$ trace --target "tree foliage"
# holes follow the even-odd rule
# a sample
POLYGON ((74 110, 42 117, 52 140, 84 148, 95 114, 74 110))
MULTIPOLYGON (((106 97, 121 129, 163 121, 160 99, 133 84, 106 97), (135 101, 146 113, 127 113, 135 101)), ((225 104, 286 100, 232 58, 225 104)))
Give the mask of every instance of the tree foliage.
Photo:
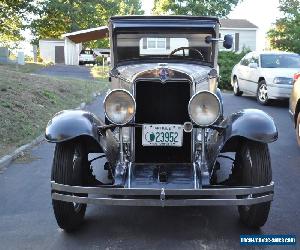
POLYGON ((19 41, 24 39, 21 34, 21 30, 25 28, 24 24, 28 19, 29 13, 32 13, 34 9, 33 0, 1 0, 0 3, 0 44, 10 47, 13 42, 19 41))
POLYGON ((300 0, 280 0, 280 9, 284 15, 282 18, 277 19, 274 27, 268 32, 268 36, 270 43, 271 47, 274 48, 286 51, 290 51, 295 52, 300 54, 300 0))
MULTIPOLYGON (((106 25, 110 16, 115 15, 138 14, 142 14, 141 5, 140 0, 88 0, 84 1, 80 0, 45 0, 39 12, 39 18, 32 22, 31 27, 36 40, 47 38, 60 38, 62 34, 79 30, 97 27, 99 26, 106 25)), ((97 46, 106 47, 108 44, 108 40, 104 41, 97 41, 89 42, 88 46, 93 47, 97 46)))
POLYGON ((238 4, 239 0, 155 0, 154 3, 153 14, 166 14, 189 15, 195 15, 212 16, 223 17, 229 14, 233 7, 234 7, 238 4))

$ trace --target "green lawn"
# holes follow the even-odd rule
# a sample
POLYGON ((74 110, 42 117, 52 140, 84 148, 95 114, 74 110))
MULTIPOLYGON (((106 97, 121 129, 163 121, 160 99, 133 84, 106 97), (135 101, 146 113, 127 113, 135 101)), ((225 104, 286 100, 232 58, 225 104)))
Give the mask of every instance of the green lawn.
POLYGON ((47 66, 46 64, 38 63, 34 63, 28 62, 24 65, 10 64, 0 64, 0 68, 2 69, 6 69, 10 71, 14 71, 24 73, 32 73, 38 70, 47 66))
POLYGON ((43 132, 48 121, 54 113, 64 109, 76 108, 82 102, 90 102, 92 99, 92 93, 101 91, 108 86, 107 81, 87 81, 83 80, 52 78, 44 76, 33 75, 23 72, 32 72, 40 66, 30 64, 21 67, 17 70, 14 66, 0 65, 0 153, 0 157, 12 151, 19 146, 27 143, 43 132))

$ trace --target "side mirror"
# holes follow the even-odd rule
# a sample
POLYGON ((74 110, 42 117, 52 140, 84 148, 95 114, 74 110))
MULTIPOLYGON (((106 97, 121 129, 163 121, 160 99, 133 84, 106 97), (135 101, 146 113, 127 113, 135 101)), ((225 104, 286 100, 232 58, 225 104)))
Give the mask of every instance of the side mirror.
POLYGON ((228 49, 232 48, 233 42, 233 37, 230 35, 228 34, 224 36, 223 48, 224 46, 227 50, 228 49))
POLYGON ((252 68, 256 69, 257 67, 258 69, 258 64, 253 62, 251 63, 249 63, 249 67, 252 68))

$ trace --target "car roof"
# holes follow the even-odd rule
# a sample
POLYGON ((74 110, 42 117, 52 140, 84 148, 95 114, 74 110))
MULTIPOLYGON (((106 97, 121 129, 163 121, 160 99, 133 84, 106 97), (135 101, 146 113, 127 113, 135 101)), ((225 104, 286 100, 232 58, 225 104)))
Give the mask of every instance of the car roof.
POLYGON ((212 21, 219 22, 219 18, 211 16, 200 16, 182 15, 162 15, 158 16, 152 15, 154 16, 138 15, 131 15, 129 16, 113 16, 109 19, 112 20, 134 20, 138 19, 145 20, 156 20, 161 19, 166 20, 175 20, 173 19, 182 20, 208 20, 212 21))
POLYGON ((196 29, 200 28, 209 29, 215 29, 219 23, 219 19, 216 17, 192 16, 184 16, 173 15, 169 16, 114 16, 110 18, 110 21, 112 29, 122 29, 126 30, 131 29, 137 30, 146 28, 149 29, 155 29, 160 28, 168 30, 170 29, 196 29))
POLYGON ((297 55, 297 53, 282 51, 258 51, 254 53, 262 55, 266 54, 267 56, 268 54, 277 55, 287 54, 288 55, 297 55))

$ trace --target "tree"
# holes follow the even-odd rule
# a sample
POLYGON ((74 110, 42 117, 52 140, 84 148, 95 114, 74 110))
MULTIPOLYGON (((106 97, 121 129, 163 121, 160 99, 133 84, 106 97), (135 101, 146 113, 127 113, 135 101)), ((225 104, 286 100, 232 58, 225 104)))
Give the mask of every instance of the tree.
MULTIPOLYGON (((76 31, 82 29, 86 29, 106 25, 110 16, 115 15, 138 14, 142 14, 141 5, 140 0, 89 0, 85 1, 79 0, 46 0, 43 4, 39 13, 39 18, 33 21, 31 25, 32 31, 35 37, 35 42, 40 39, 47 38, 60 38, 65 33, 76 31)), ((103 41, 95 41, 85 44, 90 47, 108 47, 108 41, 107 39, 103 41)))
POLYGON ((279 7, 281 12, 283 12, 283 17, 276 20, 275 26, 269 30, 268 35, 267 33, 270 43, 271 47, 277 49, 287 51, 291 51, 300 54, 300 4, 299 0, 280 0, 280 5, 279 7))
POLYGON ((17 42, 24 39, 21 34, 21 30, 25 28, 24 22, 29 21, 29 13, 32 13, 34 9, 33 0, 1 0, 0 3, 0 42, 2 46, 13 47, 15 44, 17 42))
POLYGON ((188 15, 196 15, 224 17, 238 4, 239 0, 155 0, 154 3, 153 14, 167 14, 188 15))

